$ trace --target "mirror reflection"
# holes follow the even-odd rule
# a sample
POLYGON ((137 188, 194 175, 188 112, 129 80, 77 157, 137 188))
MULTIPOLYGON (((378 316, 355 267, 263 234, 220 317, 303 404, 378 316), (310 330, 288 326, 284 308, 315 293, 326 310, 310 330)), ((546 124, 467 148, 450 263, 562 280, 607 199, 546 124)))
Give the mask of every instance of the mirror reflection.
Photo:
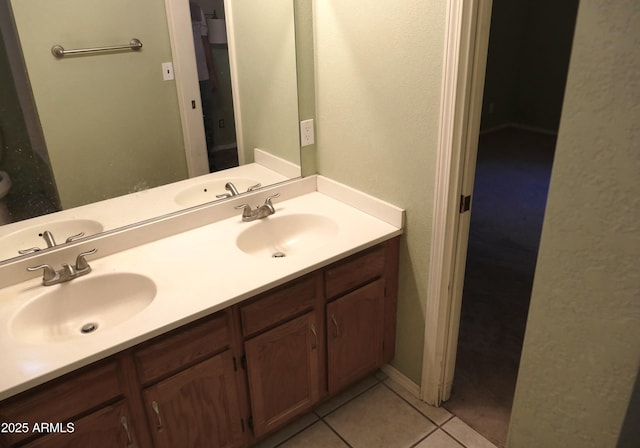
POLYGON ((211 0, 152 0, 100 2, 96 0, 0 0, 0 101, 0 260, 59 244, 299 176, 300 168, 293 1, 211 0), (143 48, 53 56, 51 47, 59 44, 66 50, 128 44, 133 37, 141 40, 143 48), (200 43, 210 64, 198 78, 195 43, 200 43), (201 101, 201 84, 211 100, 201 101), (192 17, 200 26, 194 31, 192 17))

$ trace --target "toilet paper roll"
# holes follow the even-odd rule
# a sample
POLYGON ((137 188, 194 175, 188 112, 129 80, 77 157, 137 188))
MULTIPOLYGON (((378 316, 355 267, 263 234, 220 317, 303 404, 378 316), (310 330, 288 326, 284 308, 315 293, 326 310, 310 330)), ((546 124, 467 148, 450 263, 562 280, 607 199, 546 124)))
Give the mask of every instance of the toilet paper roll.
POLYGON ((207 21, 209 36, 209 42, 212 44, 226 44, 227 42, 226 24, 224 19, 217 19, 208 18, 207 21))

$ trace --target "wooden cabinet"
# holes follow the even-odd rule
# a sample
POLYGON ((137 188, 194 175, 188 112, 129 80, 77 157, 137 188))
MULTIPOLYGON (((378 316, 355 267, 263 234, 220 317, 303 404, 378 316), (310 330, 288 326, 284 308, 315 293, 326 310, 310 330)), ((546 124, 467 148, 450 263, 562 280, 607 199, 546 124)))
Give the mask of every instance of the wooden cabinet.
POLYGON ((111 448, 116 447, 129 447, 134 448, 140 446, 137 440, 135 428, 132 426, 131 419, 132 412, 125 401, 120 401, 114 404, 106 406, 94 412, 71 423, 66 423, 60 428, 61 432, 45 435, 26 445, 25 448, 71 447, 111 448))
POLYGON ((228 350, 144 389, 144 399, 149 426, 153 435, 154 446, 159 448, 188 447, 219 448, 236 447, 242 446, 243 442, 241 420, 234 377, 232 354, 228 350))
POLYGON ((371 283, 358 289, 332 302, 327 305, 327 330, 328 380, 329 394, 333 395, 381 366, 383 342, 383 326, 384 282, 381 278, 371 283))
POLYGON ((258 437, 280 426, 295 417, 310 410, 313 405, 317 403, 319 396, 319 365, 317 328, 315 312, 310 312, 245 341, 246 360, 249 388, 251 398, 252 418, 254 433, 258 437))
POLYGON ((321 278, 317 275, 308 275, 267 293, 239 306, 245 355, 243 364, 246 368, 251 407, 251 419, 254 435, 259 437, 279 427, 301 414, 310 410, 320 399, 320 366, 322 334, 315 309, 321 300, 321 278))
POLYGON ((143 392, 144 408, 155 448, 179 447, 227 448, 243 446, 242 420, 235 377, 234 357, 231 353, 230 314, 227 310, 214 315, 141 345, 133 350, 139 381, 144 387, 143 392))
POLYGON ((394 353, 399 238, 395 238, 262 294, 19 395, 0 402, 0 422, 24 422, 31 431, 0 435, 0 447, 56 448, 61 447, 186 447, 244 447, 261 439, 391 360, 394 353), (44 422, 56 424, 57 433, 33 432, 34 425, 44 422))
POLYGON ((0 403, 0 422, 23 425, 24 432, 11 431, 0 434, 0 446, 57 447, 86 447, 139 446, 139 428, 126 396, 126 388, 123 384, 120 357, 116 356, 88 367, 4 401, 0 403))

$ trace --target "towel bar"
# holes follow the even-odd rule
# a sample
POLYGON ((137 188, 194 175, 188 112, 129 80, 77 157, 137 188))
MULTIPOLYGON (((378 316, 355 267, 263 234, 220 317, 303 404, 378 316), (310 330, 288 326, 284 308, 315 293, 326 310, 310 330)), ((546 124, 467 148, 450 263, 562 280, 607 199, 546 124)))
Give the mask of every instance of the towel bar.
POLYGON ((136 51, 140 50, 143 45, 139 39, 133 38, 128 45, 113 46, 103 47, 89 48, 77 49, 66 50, 60 45, 54 45, 51 49, 52 54, 57 58, 61 58, 66 55, 87 53, 102 52, 129 49, 136 51))

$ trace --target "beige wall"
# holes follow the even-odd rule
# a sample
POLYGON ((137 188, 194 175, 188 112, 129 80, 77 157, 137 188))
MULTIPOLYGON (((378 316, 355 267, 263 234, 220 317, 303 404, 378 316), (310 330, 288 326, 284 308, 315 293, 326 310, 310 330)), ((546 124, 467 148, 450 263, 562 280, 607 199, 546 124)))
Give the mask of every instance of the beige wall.
POLYGON ((614 8, 607 0, 591 0, 580 5, 570 68, 525 340, 510 428, 509 447, 558 446, 569 448, 607 448, 616 446, 640 363, 640 133, 640 11, 636 0, 618 1, 614 8))
POLYGON ((446 2, 442 0, 428 2, 413 0, 403 2, 400 8, 379 0, 322 0, 314 3, 316 71, 317 142, 318 146, 317 163, 319 173, 407 209, 407 223, 401 254, 397 347, 394 365, 416 383, 420 382, 433 202, 434 180, 442 73, 446 2))
POLYGON ((186 178, 187 172, 175 84, 162 79, 161 62, 172 61, 164 2, 156 0, 115 0, 106 2, 94 0, 34 0, 29 2, 12 0, 12 6, 49 155, 63 208, 68 208, 186 178), (70 49, 77 48, 124 44, 134 37, 139 38, 145 47, 140 51, 55 59, 49 51, 55 43, 70 49))

